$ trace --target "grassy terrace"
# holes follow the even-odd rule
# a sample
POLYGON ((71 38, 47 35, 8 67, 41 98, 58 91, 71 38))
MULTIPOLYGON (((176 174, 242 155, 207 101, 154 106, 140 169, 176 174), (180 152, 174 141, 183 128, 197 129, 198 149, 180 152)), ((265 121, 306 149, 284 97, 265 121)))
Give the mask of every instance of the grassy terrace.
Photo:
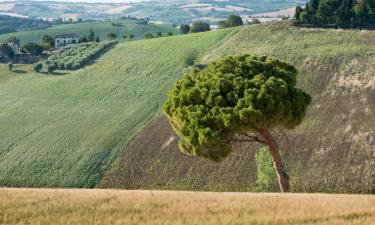
POLYGON ((158 113, 170 86, 188 68, 184 62, 193 55, 199 57, 226 39, 234 31, 230 29, 200 34, 171 37, 124 43, 117 46, 103 56, 93 65, 67 75, 51 75, 33 74, 28 66, 23 68, 26 73, 8 73, 5 65, 1 65, 0 80, 0 153, 0 186, 59 187, 93 187, 100 179, 102 174, 135 134, 158 113))
POLYGON ((267 224, 280 225, 320 224, 341 225, 372 225, 375 218, 375 196, 357 195, 329 195, 317 194, 313 195, 305 194, 288 194, 284 195, 276 194, 216 193, 140 191, 94 190, 62 190, 0 189, 0 224, 91 224, 115 224, 140 225, 144 224, 165 225, 191 225, 195 224, 210 225, 227 224, 225 225, 246 224, 263 225, 267 224))

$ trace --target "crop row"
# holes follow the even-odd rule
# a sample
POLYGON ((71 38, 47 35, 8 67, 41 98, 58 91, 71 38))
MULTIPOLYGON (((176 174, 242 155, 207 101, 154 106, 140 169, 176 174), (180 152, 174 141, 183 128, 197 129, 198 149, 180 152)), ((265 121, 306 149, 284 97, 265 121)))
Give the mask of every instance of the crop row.
POLYGON ((44 63, 48 71, 51 72, 56 69, 61 70, 76 70, 81 68, 85 65, 91 60, 96 58, 105 51, 112 46, 113 46, 114 42, 107 42, 99 43, 94 42, 90 43, 84 43, 75 45, 67 46, 62 47, 47 58, 44 63))

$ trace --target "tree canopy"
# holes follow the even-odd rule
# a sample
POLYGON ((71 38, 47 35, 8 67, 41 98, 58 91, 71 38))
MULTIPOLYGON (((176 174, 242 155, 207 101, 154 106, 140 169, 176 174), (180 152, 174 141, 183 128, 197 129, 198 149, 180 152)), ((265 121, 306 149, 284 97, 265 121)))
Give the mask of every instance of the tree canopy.
POLYGON ((171 124, 181 139, 179 145, 181 150, 186 154, 203 157, 215 161, 220 161, 226 158, 232 151, 230 143, 237 135, 252 132, 256 132, 261 129, 268 129, 280 127, 293 128, 301 123, 305 115, 305 111, 311 100, 307 94, 295 87, 297 70, 291 65, 269 57, 254 57, 246 55, 228 57, 210 64, 203 70, 194 69, 187 74, 173 86, 164 105, 163 110, 170 120, 171 124))
POLYGON ((335 27, 352 27, 367 28, 365 27, 374 28, 375 26, 375 0, 310 0, 306 5, 304 9, 298 6, 296 9, 295 18, 298 24, 308 25, 312 26, 335 27))
POLYGON ((240 55, 227 57, 212 63, 202 70, 196 68, 188 73, 173 86, 164 105, 163 110, 180 139, 179 146, 182 152, 186 154, 206 158, 216 162, 224 160, 232 151, 232 143, 236 141, 256 142, 267 145, 272 157, 275 170, 279 180, 279 185, 282 192, 289 192, 289 177, 285 171, 282 163, 278 146, 270 131, 271 129, 278 128, 292 129, 301 123, 305 115, 306 110, 311 100, 310 96, 301 90, 296 88, 296 81, 297 71, 294 66, 270 57, 253 57, 249 55, 240 55))
POLYGON ((192 25, 191 29, 189 30, 193 33, 202 32, 210 31, 211 29, 209 24, 203 21, 195 21, 192 25))
POLYGON ((242 26, 244 24, 242 18, 238 15, 237 15, 231 14, 233 15, 229 15, 227 19, 225 21, 221 21, 219 24, 220 28, 226 28, 238 26, 242 26))
POLYGON ((29 43, 28 43, 21 48, 24 50, 24 51, 33 55, 41 55, 43 52, 43 47, 35 43, 31 42, 29 43))
POLYGON ((182 24, 180 27, 180 29, 183 35, 184 34, 188 34, 190 31, 191 27, 190 26, 186 24, 182 24))

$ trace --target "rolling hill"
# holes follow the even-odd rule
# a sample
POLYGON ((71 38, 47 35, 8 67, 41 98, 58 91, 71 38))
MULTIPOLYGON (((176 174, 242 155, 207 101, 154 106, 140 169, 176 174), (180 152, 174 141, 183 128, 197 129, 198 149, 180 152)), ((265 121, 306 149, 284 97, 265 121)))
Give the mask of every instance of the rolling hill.
MULTIPOLYGON (((302 125, 295 130, 287 133, 289 138, 279 135, 278 139, 288 164, 288 169, 291 176, 292 191, 301 192, 316 192, 375 193, 375 129, 375 115, 373 110, 375 106, 375 79, 374 75, 375 57, 375 31, 304 29, 291 27, 286 23, 273 23, 243 28, 220 46, 206 55, 202 62, 208 62, 222 56, 245 52, 256 55, 272 55, 295 64, 300 72, 298 80, 299 86, 313 97, 313 102, 302 125)), ((112 168, 103 178, 99 187, 137 189, 171 189, 223 191, 256 191, 256 165, 254 156, 260 146, 239 144, 235 146, 238 150, 227 160, 218 164, 205 160, 182 155, 178 149, 176 136, 163 115, 156 118, 134 138, 121 154, 112 168)))
POLYGON ((245 18, 252 14, 262 13, 276 11, 293 7, 297 5, 306 3, 306 0, 252 0, 248 1, 240 0, 223 1, 219 0, 189 0, 185 1, 177 0, 170 0, 152 1, 148 0, 116 1, 75 1, 69 0, 65 1, 33 1, 18 0, 14 1, 0 1, 0 14, 6 14, 20 17, 41 18, 57 18, 61 16, 75 14, 84 19, 106 19, 115 18, 122 16, 149 17, 151 20, 167 22, 173 24, 189 23, 196 19, 203 19, 213 21, 224 18, 233 13, 240 14, 245 18))
POLYGON ((60 34, 69 33, 73 33, 82 36, 89 33, 89 30, 92 28, 102 41, 103 40, 107 39, 107 34, 110 32, 116 33, 121 40, 122 35, 127 35, 134 34, 136 39, 143 39, 146 32, 152 33, 156 35, 157 32, 161 32, 165 35, 170 32, 178 35, 179 31, 171 26, 158 24, 140 25, 134 21, 128 20, 117 20, 111 21, 107 20, 105 21, 99 21, 87 22, 71 24, 57 25, 50 28, 38 30, 27 31, 23 31, 11 33, 0 35, 0 41, 3 41, 10 37, 16 37, 20 39, 23 45, 29 42, 40 42, 43 36, 43 35, 47 35, 54 36, 60 34), (122 25, 119 26, 113 26, 112 23, 117 23, 122 25))
MULTIPOLYGON (((64 76, 48 76, 29 72, 31 67, 15 67, 16 73, 0 72, 0 100, 0 186, 59 187, 94 187, 100 180, 103 174, 132 137, 157 114, 165 98, 165 94, 171 85, 188 68, 185 63, 187 59, 203 56, 207 50, 212 49, 228 37, 234 30, 230 29, 200 34, 160 38, 143 41, 126 42, 118 45, 103 56, 93 65, 64 76)), ((6 71, 6 65, 2 65, 0 71, 6 71)))
POLYGON ((287 160, 293 191, 312 192, 321 191, 330 192, 375 193, 375 145, 374 132, 375 82, 374 73, 375 31, 315 29, 292 28, 286 21, 203 33, 123 43, 107 53, 93 65, 64 76, 47 76, 30 73, 28 67, 20 68, 18 74, 6 73, 0 81, 0 186, 52 187, 91 187, 141 189, 168 189, 232 191, 255 191, 256 169, 254 154, 261 146, 236 145, 237 151, 227 160, 219 164, 183 155, 177 149, 177 138, 164 117, 160 116, 160 109, 170 85, 188 69, 189 62, 206 63, 222 56, 245 52, 256 55, 272 55, 295 64, 300 72, 298 86, 313 96, 313 103, 303 124, 295 130, 287 133, 289 138, 278 137, 287 160))

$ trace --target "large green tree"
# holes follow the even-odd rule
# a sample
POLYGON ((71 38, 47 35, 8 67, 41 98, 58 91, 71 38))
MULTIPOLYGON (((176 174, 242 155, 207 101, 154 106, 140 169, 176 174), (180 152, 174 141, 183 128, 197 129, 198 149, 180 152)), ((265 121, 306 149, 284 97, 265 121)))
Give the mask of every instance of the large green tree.
POLYGON ((306 109, 311 100, 310 96, 301 90, 296 88, 296 82, 297 70, 291 65, 269 57, 253 57, 249 55, 227 57, 212 63, 202 70, 194 69, 177 81, 168 94, 168 98, 163 107, 163 111, 167 116, 172 126, 180 138, 179 146, 182 152, 190 155, 202 157, 218 162, 224 160, 232 151, 232 143, 237 141, 256 142, 266 145, 272 156, 274 165, 279 181, 280 189, 283 193, 289 191, 289 178, 282 164, 278 145, 272 134, 273 129, 285 128, 291 129, 300 124, 304 118, 306 109))
POLYGON ((209 24, 203 21, 196 21, 192 24, 190 32, 191 31, 193 33, 203 32, 210 31, 211 29, 209 24))

